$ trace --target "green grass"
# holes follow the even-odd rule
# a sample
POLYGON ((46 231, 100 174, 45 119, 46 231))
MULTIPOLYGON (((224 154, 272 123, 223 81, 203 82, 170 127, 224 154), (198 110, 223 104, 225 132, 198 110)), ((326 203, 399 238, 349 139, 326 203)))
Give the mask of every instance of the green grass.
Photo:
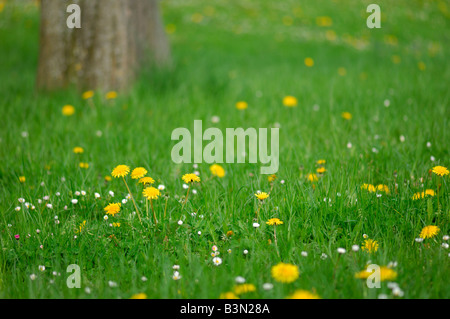
MULTIPOLYGON (((297 289, 314 290, 323 298, 375 298, 382 293, 393 297, 385 281, 380 289, 367 289, 364 280, 353 278, 369 261, 383 266, 396 260, 397 282, 407 298, 450 298, 449 250, 442 247, 442 236, 449 233, 449 176, 439 179, 428 171, 435 165, 449 166, 449 94, 448 39, 450 4, 446 1, 379 1, 383 17, 381 29, 367 29, 365 8, 373 1, 318 1, 298 4, 294 1, 166 1, 162 2, 165 25, 175 25, 176 31, 170 35, 174 62, 172 71, 147 71, 128 92, 120 92, 117 100, 105 101, 103 92, 96 92, 92 105, 82 99, 79 91, 69 90, 43 94, 35 91, 35 73, 37 65, 39 25, 38 8, 8 1, 0 15, 0 157, 2 161, 0 168, 0 298, 127 298, 142 291, 150 298, 218 298, 220 293, 233 290, 235 276, 243 276, 258 289, 241 298, 284 298, 297 289), (261 227, 256 230, 251 225, 257 206, 254 192, 271 190, 266 176, 259 174, 259 164, 224 164, 226 177, 210 179, 209 164, 198 164, 202 180, 184 208, 178 200, 185 195, 180 176, 195 170, 191 164, 175 165, 171 159, 171 131, 179 126, 193 129, 193 119, 201 119, 205 127, 271 127, 280 123, 280 169, 269 198, 262 206, 259 216, 261 227), (130 200, 114 218, 103 221, 105 205, 122 200, 128 194, 122 180, 104 181, 117 164, 146 167, 157 183, 166 185, 167 214, 155 228, 151 217, 139 223, 130 200), (271 277, 271 267, 282 261, 298 265, 301 275, 293 284, 280 284, 271 277), (68 289, 66 267, 72 263, 81 266, 82 289, 68 289), (363 244, 363 233, 380 242, 377 253, 351 252, 351 246, 363 244), (442 230, 435 238, 415 243, 423 226, 436 224, 442 230), (313 185, 305 177, 315 170, 318 159, 326 159, 326 173, 313 185), (363 183, 387 184, 391 193, 378 196, 360 188, 363 183), (285 222, 277 228, 279 258, 273 239, 273 229, 264 222, 276 216, 285 222), (429 188, 437 191, 440 182, 440 195, 428 199, 412 200, 413 194, 429 188), (297 108, 285 108, 281 102, 285 95, 297 96, 299 102, 297 108), (218 245, 223 265, 212 265, 211 246, 218 245), (71 103, 77 110, 72 117, 63 117, 61 107, 71 103), (316 17, 331 16, 332 26, 317 26, 316 17), (173 264, 180 265, 181 281, 172 280, 173 264), (17 201, 20 197, 37 206, 33 212, 17 201), (236 101, 248 101, 249 109, 240 111, 235 108, 236 101), (37 200, 50 195, 51 211, 37 200), (306 57, 314 58, 314 66, 308 69, 303 62, 306 57), (79 234, 75 234, 76 227, 86 219, 86 228, 79 234), (349 122, 340 117, 345 110, 354 116, 349 122), (78 156, 71 151, 77 145, 86 151, 78 156), (337 247, 345 247, 348 253, 338 258, 337 247), (191 21, 195 13, 203 15, 199 24, 191 21), (261 289, 266 281, 275 284, 272 290, 261 289), (335 41, 326 38, 328 29, 336 33, 335 41), (108 227, 111 221, 121 222, 121 228, 108 227), (79 168, 79 162, 89 162, 89 169, 79 168), (292 19, 292 25, 282 24, 287 15, 292 19), (220 123, 211 123, 212 116, 220 116, 220 123), (400 56, 401 63, 392 62, 392 55, 400 56), (345 68, 346 76, 338 75, 338 68, 345 68), (18 176, 26 176, 26 183, 20 183, 18 176), (228 239, 225 235, 230 229, 235 234, 228 239), (109 287, 108 281, 115 281, 118 287, 109 287), (45 272, 39 272, 38 265, 45 265, 45 272), (80 199, 77 205, 70 204, 73 198, 80 199), (84 189, 86 196, 73 195, 84 189), (102 195, 101 199, 94 199, 95 191, 102 195), (107 193, 111 190, 116 193, 113 199, 107 193), (424 62, 425 71, 417 66, 424 62)), ((132 192, 145 216, 141 187, 127 177, 132 192)), ((162 216, 166 201, 163 197, 154 202, 156 213, 162 216)))

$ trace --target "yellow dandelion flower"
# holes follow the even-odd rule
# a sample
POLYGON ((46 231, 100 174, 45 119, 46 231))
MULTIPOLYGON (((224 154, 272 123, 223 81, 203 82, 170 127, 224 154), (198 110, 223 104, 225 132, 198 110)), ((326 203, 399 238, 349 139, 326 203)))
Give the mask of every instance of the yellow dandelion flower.
POLYGON ((339 67, 341 68, 338 68, 338 74, 341 76, 345 76, 347 74, 347 70, 343 67, 339 67))
POLYGON ((283 99, 283 105, 287 107, 296 107, 298 103, 297 98, 293 96, 285 96, 283 99))
POLYGON ((260 201, 267 199, 269 196, 270 195, 264 192, 260 192, 262 193, 258 193, 254 195, 259 199, 257 200, 262 200, 260 201))
POLYGON ((392 61, 394 64, 398 64, 402 61, 401 60, 400 56, 397 55, 393 55, 392 57, 392 61))
POLYGON ((425 194, 423 191, 422 193, 418 192, 414 194, 412 198, 413 200, 417 200, 424 197, 425 195, 425 194))
POLYGON ((186 183, 200 182, 200 177, 195 174, 191 173, 190 173, 182 176, 182 180, 186 183))
POLYGON ((84 99, 88 99, 93 97, 94 95, 94 91, 90 90, 88 91, 87 91, 82 94, 82 98, 84 99))
POLYGON ((267 225, 271 225, 272 227, 272 225, 276 226, 284 224, 282 223, 284 222, 277 218, 273 218, 269 219, 266 223, 267 225))
POLYGON ((115 167, 112 172, 111 175, 116 178, 120 177, 124 177, 127 176, 130 170, 129 166, 125 165, 119 165, 115 167))
POLYGON ((326 172, 326 169, 324 167, 320 167, 316 169, 316 172, 320 174, 322 174, 326 172))
POLYGON ((118 223, 114 222, 112 223, 113 227, 120 227, 121 225, 121 223, 118 223))
POLYGON ((428 238, 432 238, 438 234, 440 230, 438 226, 431 225, 423 228, 419 236, 419 237, 424 239, 428 238))
POLYGON ((80 162, 79 165, 80 168, 84 168, 85 169, 89 168, 89 164, 85 162, 80 162))
POLYGON ((144 293, 137 293, 139 294, 135 294, 130 297, 130 299, 147 299, 147 295, 144 293))
POLYGON ((368 253, 376 252, 378 249, 379 245, 377 241, 372 239, 369 239, 365 240, 363 245, 361 247, 362 250, 367 252, 368 253))
POLYGON ((145 185, 148 184, 153 184, 155 182, 153 178, 149 177, 144 177, 140 179, 138 183, 141 183, 145 185))
POLYGON ((244 101, 238 101, 235 106, 237 106, 235 107, 239 110, 243 110, 248 108, 248 103, 244 101))
POLYGON ((64 105, 62 109, 62 114, 65 116, 70 116, 74 114, 75 112, 75 108, 71 105, 64 105))
POLYGON ((314 66, 314 60, 312 58, 308 57, 306 59, 305 57, 304 63, 307 67, 311 67, 314 66))
POLYGON ((114 216, 116 214, 120 212, 121 204, 122 203, 109 203, 104 209, 107 215, 108 214, 114 216))
POLYGON ((221 293, 219 298, 222 299, 239 299, 239 298, 235 293, 231 292, 224 292, 226 293, 221 293))
POLYGON ((231 230, 227 232, 226 235, 228 237, 230 237, 234 234, 233 231, 232 232, 231 230))
POLYGON ((377 190, 385 192, 387 195, 389 192, 389 190, 388 186, 383 184, 378 184, 376 188, 377 190))
POLYGON ((153 187, 148 187, 144 189, 143 194, 148 200, 152 199, 156 199, 160 196, 160 192, 157 188, 153 187))
POLYGON ((307 179, 311 182, 315 182, 318 181, 318 178, 316 174, 315 173, 311 173, 307 175, 307 179))
POLYGON ((320 298, 317 294, 310 292, 306 290, 296 290, 293 294, 288 297, 288 299, 320 299, 320 298))
POLYGON ((138 179, 143 177, 147 174, 147 170, 145 168, 141 167, 137 167, 132 171, 131 176, 132 179, 138 179))
POLYGON ((271 268, 271 274, 274 279, 279 282, 284 283, 291 283, 298 279, 300 273, 298 267, 298 266, 291 264, 280 262, 280 263, 276 265, 271 268))
MULTIPOLYGON (((397 273, 392 269, 385 266, 381 266, 380 269, 380 280, 383 281, 387 281, 385 280, 391 281, 396 279, 397 277, 397 273)), ((355 274, 355 278, 364 279, 366 279, 374 273, 372 272, 371 272, 366 269, 362 271, 355 274)))
POLYGON ((327 16, 320 16, 316 18, 316 24, 319 26, 323 27, 327 27, 332 25, 332 18, 327 16))
POLYGON ((274 174, 268 176, 268 181, 271 182, 275 181, 277 178, 278 177, 274 174))
POLYGON ((430 189, 426 189, 425 191, 425 195, 434 196, 435 196, 435 194, 434 190, 430 189))
POLYGON ((433 166, 432 172, 437 175, 440 176, 448 175, 449 174, 449 170, 445 167, 441 166, 435 166, 434 168, 433 166))
POLYGON ((220 165, 216 164, 214 164, 210 166, 210 170, 211 172, 214 176, 218 176, 219 178, 223 178, 225 176, 225 172, 224 168, 220 165))
POLYGON ((318 160, 315 162, 319 165, 323 165, 326 164, 326 160, 322 159, 318 160))
POLYGON ((342 112, 341 115, 341 117, 345 119, 346 120, 351 120, 352 118, 352 114, 348 112, 342 112))
POLYGON ((78 227, 78 229, 74 232, 78 233, 81 233, 84 228, 86 224, 86 220, 84 220, 78 227))
POLYGON ((117 98, 118 95, 116 91, 110 91, 106 93, 105 98, 109 100, 109 99, 113 99, 117 98))
POLYGON ((234 292, 236 295, 240 295, 245 293, 254 292, 256 291, 256 287, 252 284, 239 284, 241 285, 236 285, 234 288, 234 292))
POLYGON ((107 175, 109 176, 106 176, 104 177, 105 181, 109 182, 110 181, 112 180, 111 176, 107 175))
POLYGON ((424 71, 426 68, 426 66, 424 62, 423 61, 419 61, 421 62, 418 62, 418 66, 419 70, 424 71))
POLYGON ((81 147, 75 147, 74 146, 73 151, 75 154, 80 154, 84 153, 84 149, 81 147))
POLYGON ((376 192, 376 189, 374 185, 370 184, 368 184, 364 183, 361 187, 361 189, 365 189, 369 191, 370 192, 376 192))
POLYGON ((26 177, 24 176, 19 176, 19 179, 20 183, 25 183, 26 179, 26 177))

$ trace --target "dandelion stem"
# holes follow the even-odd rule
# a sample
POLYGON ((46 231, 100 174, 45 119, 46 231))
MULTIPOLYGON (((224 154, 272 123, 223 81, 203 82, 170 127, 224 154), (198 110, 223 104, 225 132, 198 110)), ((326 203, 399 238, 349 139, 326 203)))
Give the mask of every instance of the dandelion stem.
POLYGON ((280 259, 280 256, 278 247, 277 242, 276 229, 276 225, 274 225, 274 238, 277 254, 280 259))
POLYGON ((186 196, 185 200, 182 206, 182 209, 186 203, 188 198, 189 192, 191 185, 190 183, 189 185, 186 196))
POLYGON ((168 201, 168 197, 166 197, 166 201, 164 211, 164 220, 166 218, 166 214, 168 201))
POLYGON ((128 186, 124 177, 122 177, 128 191, 128 192, 130 195, 132 199, 134 206, 136 210, 136 212, 138 215, 139 220, 141 223, 142 225, 142 223, 139 211, 136 204, 133 196, 128 186))
POLYGON ((150 202, 154 218, 155 222, 155 226, 157 225, 157 221, 156 216, 153 205, 152 200, 151 198, 150 201, 150 202))

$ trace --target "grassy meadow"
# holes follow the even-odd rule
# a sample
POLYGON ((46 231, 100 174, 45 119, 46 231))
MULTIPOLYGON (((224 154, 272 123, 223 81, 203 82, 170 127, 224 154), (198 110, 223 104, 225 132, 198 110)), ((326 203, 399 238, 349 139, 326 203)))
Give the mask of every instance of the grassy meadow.
POLYGON ((0 298, 217 298, 221 297, 262 298, 310 297, 335 298, 450 298, 450 250, 445 235, 450 235, 449 175, 440 176, 432 172, 433 166, 449 167, 449 59, 450 1, 379 0, 382 20, 380 30, 366 27, 368 1, 335 0, 297 1, 237 1, 163 0, 161 6, 173 56, 173 67, 168 70, 146 70, 130 89, 108 99, 105 92, 96 91, 90 99, 73 89, 48 93, 36 92, 35 83, 39 42, 39 8, 36 2, 0 0, 0 298), (212 175, 209 164, 175 164, 171 158, 173 129, 186 126, 190 131, 198 118, 205 128, 280 128, 280 167, 275 178, 260 174, 260 164, 219 163, 226 173, 223 177, 212 175), (152 202, 158 225, 142 193, 144 186, 128 174, 125 179, 142 217, 141 223, 122 178, 111 177, 114 167, 124 164, 131 168, 144 167, 160 189, 160 196, 152 202), (354 277, 369 264, 383 265, 381 288, 368 288, 364 279, 354 277), (81 289, 67 287, 67 269, 73 263, 80 267, 81 289), (188 198, 182 175, 196 172, 202 181, 190 184, 188 198), (430 238, 420 239, 424 226, 437 226, 440 230, 430 238), (111 203, 122 203, 119 214, 106 215, 104 208, 111 203), (285 96, 295 97, 294 108, 283 105, 285 96), (274 275, 280 262, 293 266, 274 275), (261 202, 255 195, 261 190, 271 196, 261 202), (265 222, 276 217, 284 223, 275 227, 265 222), (73 105, 74 114, 63 115, 63 106, 73 105), (236 102, 247 102, 247 109, 237 109, 236 102), (365 240, 376 241, 368 252, 365 240), (74 153, 74 147, 82 147, 83 153, 74 153), (213 245, 221 253, 214 256, 213 245))

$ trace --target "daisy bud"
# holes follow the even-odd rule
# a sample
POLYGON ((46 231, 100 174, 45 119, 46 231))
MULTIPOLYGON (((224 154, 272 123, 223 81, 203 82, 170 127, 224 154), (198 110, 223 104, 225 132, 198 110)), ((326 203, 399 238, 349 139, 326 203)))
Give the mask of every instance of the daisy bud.
POLYGON ((264 283, 263 285, 263 289, 267 291, 268 290, 274 289, 273 288, 273 284, 271 283, 264 283))
POLYGON ((245 278, 241 276, 237 276, 235 279, 235 282, 241 284, 246 282, 245 278))

